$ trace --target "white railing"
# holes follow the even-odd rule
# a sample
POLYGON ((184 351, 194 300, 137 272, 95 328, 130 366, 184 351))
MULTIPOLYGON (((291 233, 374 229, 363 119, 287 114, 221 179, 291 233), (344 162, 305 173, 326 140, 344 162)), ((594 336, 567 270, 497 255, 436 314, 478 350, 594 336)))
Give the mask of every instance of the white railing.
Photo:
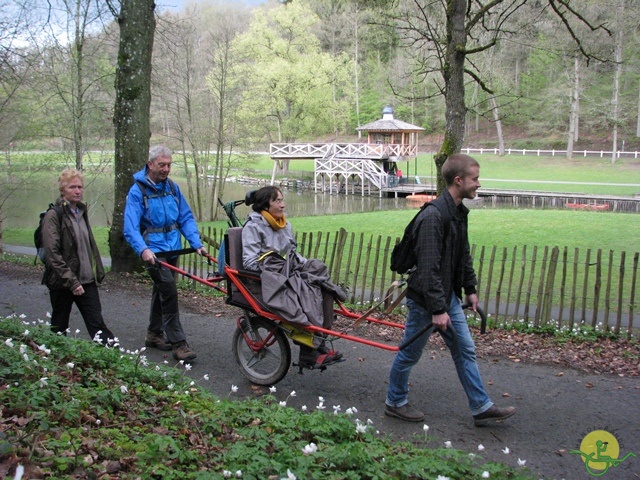
MULTIPOLYGON (((553 149, 549 150, 543 149, 525 149, 505 148, 504 153, 508 155, 520 155, 549 156, 566 156, 567 152, 566 150, 557 150, 553 149)), ((605 150, 595 151, 591 151, 587 150, 579 151, 573 150, 573 157, 591 157, 610 158, 614 152, 605 150)), ((490 154, 499 155, 499 148, 462 148, 461 151, 467 154, 475 153, 482 154, 490 154)), ((634 158, 636 159, 640 157, 640 152, 636 151, 632 152, 624 151, 618 151, 616 154, 616 158, 634 158)))
POLYGON ((341 158, 355 158, 386 159, 393 156, 400 157, 412 157, 417 155, 418 149, 417 145, 379 144, 355 143, 328 143, 324 144, 302 143, 290 143, 286 144, 270 144, 270 156, 273 158, 325 158, 331 155, 341 158))

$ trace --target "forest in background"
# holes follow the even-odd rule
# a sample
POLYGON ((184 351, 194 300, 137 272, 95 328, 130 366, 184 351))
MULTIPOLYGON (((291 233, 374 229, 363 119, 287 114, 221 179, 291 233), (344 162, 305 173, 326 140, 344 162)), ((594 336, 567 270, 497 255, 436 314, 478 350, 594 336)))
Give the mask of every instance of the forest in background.
MULTIPOLYGON (((250 149, 281 141, 353 139, 358 126, 380 118, 383 106, 392 105, 397 118, 426 128, 423 143, 437 143, 444 128, 445 106, 435 52, 426 51, 408 27, 409 13, 419 6, 434 18, 431 28, 445 32, 434 1, 299 0, 283 3, 273 0, 252 9, 238 3, 206 2, 186 4, 180 12, 158 9, 153 58, 152 113, 151 128, 155 139, 178 148, 207 153, 223 142, 227 148, 250 149)), ((575 32, 585 34, 581 41, 594 55, 587 62, 551 10, 529 2, 517 11, 517 20, 492 48, 468 57, 466 138, 475 144, 499 145, 498 125, 502 126, 502 139, 508 146, 524 148, 566 148, 571 130, 575 147, 591 148, 595 144, 611 151, 615 127, 619 149, 637 148, 640 125, 640 10, 637 0, 588 1, 582 0, 569 3, 593 24, 607 29, 584 33, 585 25, 574 25, 575 32), (471 85, 473 75, 482 80, 471 85)), ((68 151, 78 155, 84 150, 113 148, 114 77, 117 66, 118 25, 108 8, 108 2, 91 0, 62 0, 29 3, 4 0, 0 2, 2 58, 0 105, 0 150, 37 148, 68 151)))
MULTIPOLYGON (((66 153, 69 163, 82 170, 87 151, 102 152, 104 165, 111 165, 115 155, 116 202, 120 207, 131 181, 130 173, 144 164, 146 137, 175 149, 174 161, 187 180, 186 195, 199 221, 218 218, 217 204, 205 201, 223 195, 224 181, 232 168, 251 162, 251 152, 264 149, 272 142, 329 141, 357 141, 356 127, 380 118, 383 106, 393 105, 396 118, 425 127, 420 150, 450 153, 464 145, 530 148, 640 150, 639 0, 498 0, 486 5, 479 1, 383 0, 270 0, 253 9, 236 2, 204 2, 187 4, 177 12, 145 0, 0 0, 0 149, 6 153, 3 167, 9 170, 12 151, 42 150, 66 153), (149 134, 138 113, 146 115, 146 108, 135 105, 150 74, 149 134), (451 36, 464 27, 464 60, 450 61, 457 48, 451 36), (150 55, 150 71, 126 63, 136 55, 150 55), (452 66, 465 68, 451 75, 452 66), (125 137, 130 147, 121 148, 125 137)), ((0 223, 3 199, 21 185, 0 179, 0 223)), ((120 211, 116 208, 113 225, 119 227, 120 211)), ((47 170, 62 168, 58 164, 40 166, 47 170)))

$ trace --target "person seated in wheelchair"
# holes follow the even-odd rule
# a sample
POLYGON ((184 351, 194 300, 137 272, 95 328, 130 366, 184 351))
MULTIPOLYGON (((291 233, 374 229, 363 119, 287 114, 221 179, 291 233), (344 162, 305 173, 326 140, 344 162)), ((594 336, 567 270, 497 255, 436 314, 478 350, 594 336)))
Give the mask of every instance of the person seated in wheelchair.
MULTIPOLYGON (((334 299, 345 300, 346 296, 342 289, 331 282, 326 265, 321 260, 305 258, 296 251, 296 242, 290 222, 284 217, 285 206, 282 191, 274 186, 266 186, 247 194, 246 204, 251 206, 253 211, 248 214, 242 232, 242 247, 243 269, 260 272, 262 296, 262 300, 271 312, 279 315, 286 321, 304 326, 314 325, 330 330, 334 319, 334 299)), ((299 362, 301 366, 316 368, 326 366, 342 360, 342 354, 327 347, 323 338, 314 338, 314 348, 301 344, 299 362)))

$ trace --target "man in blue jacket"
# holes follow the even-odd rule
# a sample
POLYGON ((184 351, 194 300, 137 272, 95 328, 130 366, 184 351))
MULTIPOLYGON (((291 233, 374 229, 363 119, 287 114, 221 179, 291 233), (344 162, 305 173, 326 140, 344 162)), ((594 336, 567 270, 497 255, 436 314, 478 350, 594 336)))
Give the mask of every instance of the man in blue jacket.
POLYGON ((200 254, 207 253, 200 238, 196 222, 190 208, 177 185, 168 178, 172 163, 172 153, 167 147, 155 146, 150 149, 148 162, 145 167, 134 175, 134 183, 128 193, 125 209, 124 226, 124 234, 128 243, 147 265, 147 270, 154 283, 151 301, 150 319, 145 346, 165 350, 173 350, 173 356, 178 360, 189 361, 196 358, 196 354, 190 349, 179 317, 178 296, 173 271, 157 263, 158 259, 175 266, 179 257, 162 255, 162 252, 176 251, 182 248, 181 235, 185 237, 191 246, 200 254))

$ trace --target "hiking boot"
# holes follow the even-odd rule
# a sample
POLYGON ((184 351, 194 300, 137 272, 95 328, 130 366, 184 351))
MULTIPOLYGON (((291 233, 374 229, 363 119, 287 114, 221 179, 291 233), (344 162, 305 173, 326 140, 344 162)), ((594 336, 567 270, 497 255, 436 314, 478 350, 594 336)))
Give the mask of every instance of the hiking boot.
POLYGON ((321 353, 318 349, 314 349, 306 346, 300 345, 299 365, 302 367, 312 368, 310 369, 325 367, 341 361, 330 353, 321 353))
POLYGON ((172 345, 165 340, 164 333, 160 333, 149 330, 146 337, 145 344, 146 347, 159 349, 160 350, 167 351, 172 349, 172 345))
POLYGON ((190 348, 186 340, 184 340, 174 344, 172 348, 173 350, 173 356, 176 360, 181 361, 189 361, 195 359, 197 356, 190 348))
POLYGON ((419 422, 425 419, 425 414, 411 406, 408 403, 400 407, 393 407, 385 404, 385 415, 398 418, 405 421, 414 422, 419 422))
POLYGON ((484 426, 490 423, 504 420, 510 417, 515 414, 516 410, 513 406, 501 408, 494 405, 489 408, 489 409, 482 413, 473 416, 475 426, 484 426))

